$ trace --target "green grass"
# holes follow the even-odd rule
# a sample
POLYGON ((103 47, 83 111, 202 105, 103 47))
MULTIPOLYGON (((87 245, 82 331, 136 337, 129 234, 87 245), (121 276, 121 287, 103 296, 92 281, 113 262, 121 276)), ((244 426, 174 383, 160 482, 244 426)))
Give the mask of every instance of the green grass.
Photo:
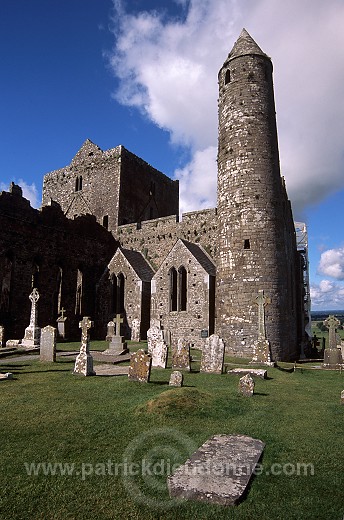
MULTIPOLYGON (((344 375, 338 372, 303 369, 292 370, 292 365, 282 364, 280 368, 268 368, 269 380, 257 379, 254 398, 244 398, 237 394, 238 376, 201 374, 197 372, 200 363, 193 363, 194 372, 185 374, 183 389, 171 389, 168 385, 171 370, 153 369, 150 384, 130 383, 126 377, 80 377, 72 375, 73 362, 63 357, 55 364, 43 364, 34 360, 14 362, 10 358, 0 371, 12 371, 16 379, 0 383, 1 414, 0 519, 83 519, 161 519, 166 520, 195 519, 342 519, 344 514, 343 497, 343 424, 344 406, 340 404, 340 393, 344 386, 344 375), (226 507, 194 502, 176 503, 169 499, 166 484, 166 470, 152 477, 138 475, 124 476, 124 462, 138 464, 144 459, 151 462, 181 463, 213 434, 248 434, 267 443, 261 460, 263 472, 252 479, 247 497, 236 507, 226 507), (75 463, 73 475, 27 475, 24 463, 75 463), (272 475, 272 468, 287 468, 289 473, 301 462, 313 465, 315 475, 272 475), (84 469, 84 478, 75 472, 84 469)), ((70 344, 62 347, 66 350, 78 350, 70 344)))

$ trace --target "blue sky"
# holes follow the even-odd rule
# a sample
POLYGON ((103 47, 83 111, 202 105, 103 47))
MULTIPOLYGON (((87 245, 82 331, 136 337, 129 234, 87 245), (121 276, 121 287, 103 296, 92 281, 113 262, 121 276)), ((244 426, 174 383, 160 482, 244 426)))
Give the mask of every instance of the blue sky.
POLYGON ((42 180, 45 173, 69 164, 85 139, 89 138, 104 150, 121 144, 166 174, 180 178, 182 208, 186 211, 216 206, 217 82, 217 73, 242 28, 246 28, 273 61, 281 166, 296 219, 307 222, 313 309, 344 309, 344 247, 343 230, 344 168, 344 105, 342 92, 344 81, 344 3, 340 0, 288 0, 171 0, 167 1, 141 0, 2 0, 0 4, 1 95, 0 106, 0 189, 6 189, 12 180, 22 185, 26 195, 37 208, 40 204, 42 180))

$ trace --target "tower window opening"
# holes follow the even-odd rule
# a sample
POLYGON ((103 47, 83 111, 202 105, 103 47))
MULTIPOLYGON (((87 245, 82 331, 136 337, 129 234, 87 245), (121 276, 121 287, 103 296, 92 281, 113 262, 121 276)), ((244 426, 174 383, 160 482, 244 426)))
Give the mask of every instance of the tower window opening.
POLYGON ((81 175, 77 177, 76 176, 75 187, 75 192, 81 191, 82 189, 82 177, 81 175))
POLYGON ((106 229, 108 229, 109 218, 108 215, 104 215, 106 216, 103 216, 103 227, 106 229))
POLYGON ((250 248, 250 241, 249 239, 245 239, 244 242, 244 249, 249 250, 250 248))
POLYGON ((225 84, 226 86, 229 82, 230 84, 231 78, 230 70, 228 68, 225 75, 225 84))

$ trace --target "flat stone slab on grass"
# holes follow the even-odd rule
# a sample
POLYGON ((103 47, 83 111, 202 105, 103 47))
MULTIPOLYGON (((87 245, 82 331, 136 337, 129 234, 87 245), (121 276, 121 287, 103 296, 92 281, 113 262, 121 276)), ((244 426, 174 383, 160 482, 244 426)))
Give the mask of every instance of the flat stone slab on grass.
POLYGON ((255 376, 258 377, 262 379, 267 379, 267 370, 261 369, 240 368, 235 368, 233 369, 227 370, 228 375, 229 374, 239 375, 243 375, 250 374, 251 376, 255 376))
POLYGON ((7 373, 1 373, 0 376, 0 381, 3 380, 9 380, 13 379, 13 374, 9 372, 7 373))
POLYGON ((131 358, 131 354, 115 355, 103 354, 103 352, 97 351, 91 351, 92 356, 95 361, 102 361, 108 363, 117 363, 130 361, 131 358))
POLYGON ((167 479, 167 483, 170 496, 183 499, 202 501, 222 505, 236 505, 245 492, 253 472, 263 452, 265 445, 262 441, 243 435, 215 435, 207 441, 181 466, 167 479))
POLYGON ((128 376, 129 370, 129 366, 114 366, 110 364, 105 364, 103 365, 98 365, 94 366, 94 370, 96 374, 96 376, 117 376, 124 375, 128 376))

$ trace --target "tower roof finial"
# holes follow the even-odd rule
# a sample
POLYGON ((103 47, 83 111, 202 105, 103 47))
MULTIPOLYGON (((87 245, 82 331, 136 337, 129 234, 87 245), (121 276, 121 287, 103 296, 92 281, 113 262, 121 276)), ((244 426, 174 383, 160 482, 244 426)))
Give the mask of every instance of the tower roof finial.
POLYGON ((269 58, 261 49, 250 35, 245 28, 243 28, 239 37, 235 43, 233 47, 228 56, 228 60, 231 60, 239 56, 248 55, 252 54, 255 55, 259 55, 269 58))

